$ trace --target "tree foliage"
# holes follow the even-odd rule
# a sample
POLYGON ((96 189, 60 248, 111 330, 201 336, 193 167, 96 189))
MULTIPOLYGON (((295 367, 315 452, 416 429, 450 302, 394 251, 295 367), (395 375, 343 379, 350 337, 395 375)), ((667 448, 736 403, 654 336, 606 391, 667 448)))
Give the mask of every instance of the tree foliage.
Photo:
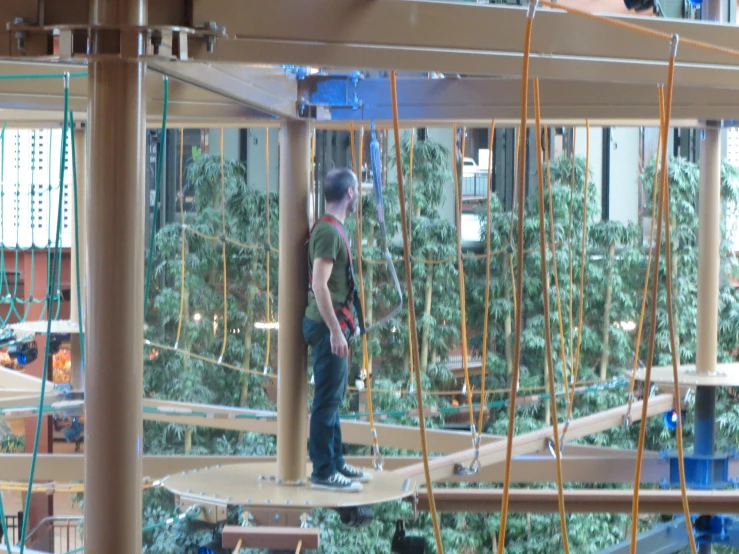
MULTIPOLYGON (((630 375, 635 355, 646 360, 648 324, 646 319, 639 353, 635 349, 651 237, 635 224, 600 221, 596 188, 589 180, 585 199, 585 160, 564 157, 551 161, 545 205, 540 207, 535 194, 527 197, 523 236, 518 237, 516 214, 505 211, 494 197, 489 222, 483 205, 479 210, 482 244, 489 233, 492 247, 488 336, 483 338, 485 262, 479 247, 465 258, 469 352, 478 356, 487 340, 487 389, 509 388, 512 365, 515 269, 523 263, 523 297, 521 307, 521 394, 544 389, 546 372, 538 209, 547 210, 547 241, 553 231, 556 247, 547 246, 549 290, 555 380, 560 388, 577 365, 579 382, 611 381, 630 375), (516 260, 516 242, 523 241, 526 257, 516 260)), ((260 371, 265 364, 266 332, 254 329, 254 322, 273 316, 266 313, 266 193, 247 188, 243 165, 226 160, 222 189, 219 158, 197 155, 189 162, 188 173, 195 209, 187 215, 184 273, 185 297, 178 352, 148 349, 144 391, 153 398, 274 409, 263 389, 265 378, 183 355, 188 350, 217 361, 223 344, 223 237, 225 241, 229 333, 223 360, 237 366, 260 371)), ((427 424, 436 428, 457 422, 464 399, 446 361, 459 345, 461 324, 456 253, 457 229, 439 213, 452 185, 448 149, 430 140, 415 140, 413 146, 411 228, 413 287, 420 355, 426 407, 442 409, 427 424)), ((694 362, 697 276, 697 219, 698 167, 684 160, 670 158, 671 232, 674 261, 675 310, 682 363, 694 362)), ((390 422, 418 426, 415 396, 409 392, 409 334, 407 309, 368 337, 374 407, 390 422)), ((331 510, 315 510, 312 524, 321 526, 322 552, 388 552, 395 519, 406 518, 410 531, 434 540, 427 513, 414 520, 410 504, 400 502, 378 506, 369 529, 346 530, 331 510)), ((180 324, 182 228, 177 222, 157 234, 156 273, 153 308, 148 315, 147 338, 156 343, 173 344, 180 324)), ((147 422, 144 441, 148 453, 274 454, 273 438, 147 422)), ((394 289, 383 261, 374 196, 363 195, 361 223, 367 319, 376 320, 393 307, 394 289)), ((499 526, 499 513, 487 514, 444 514, 441 520, 445 552, 461 554, 493 552, 499 526)), ((507 552, 536 554, 562 551, 557 515, 514 515, 508 521, 507 552)), ((629 518, 620 514, 569 515, 567 519, 573 552, 596 552, 627 537, 629 518)), ((721 361, 734 361, 739 334, 739 300, 728 278, 721 280, 719 346, 721 361)), ((188 521, 147 534, 148 552, 184 552, 209 539, 188 521)), ((620 386, 598 387, 576 396, 573 418, 620 405, 627 402, 628 388, 620 386)), ((400 280, 404 282, 397 182, 384 185, 385 209, 390 248, 400 280)), ((664 280, 668 269, 661 259, 654 363, 665 366, 670 360, 664 280)), ((739 435, 739 411, 725 392, 720 392, 719 445, 735 444, 739 435)), ((516 412, 516 431, 520 433, 547 426, 552 416, 545 402, 525 405, 516 412)), ((636 447, 637 427, 596 434, 578 442, 624 448, 636 447)), ((491 405, 483 432, 504 434, 509 421, 504 393, 485 398, 491 405)), ((723 165, 722 195, 727 213, 737 205, 739 174, 734 167, 723 165)), ((147 521, 154 521, 176 510, 166 493, 147 493, 147 521)), ((647 448, 673 448, 674 439, 657 420, 648 422, 647 448)), ((651 214, 655 161, 651 161, 641 174, 645 216, 651 214)), ((410 203, 410 137, 402 138, 400 163, 410 203)), ((270 195, 270 243, 277 245, 277 194, 270 195)), ((357 342, 353 350, 351 381, 361 378, 362 350, 357 342)), ((356 391, 349 391, 343 410, 356 413, 365 409, 356 391)), ((273 253, 269 276, 274 308, 277 302, 277 255, 273 253)), ((347 453, 369 454, 366 447, 347 446, 347 453)), ((567 406, 560 396, 557 415, 564 420, 567 406)), ((691 418, 686 426, 686 441, 692 443, 691 418)), ((348 222, 348 236, 355 237, 355 222, 348 222)), ((385 456, 409 452, 383 448, 385 456)), ((482 385, 478 375, 472 379, 475 391, 482 385)), ((727 260, 724 275, 734 272, 727 260)), ((233 522, 244 516, 234 510, 233 522)), ((391 151, 390 164, 398 162, 391 151)))

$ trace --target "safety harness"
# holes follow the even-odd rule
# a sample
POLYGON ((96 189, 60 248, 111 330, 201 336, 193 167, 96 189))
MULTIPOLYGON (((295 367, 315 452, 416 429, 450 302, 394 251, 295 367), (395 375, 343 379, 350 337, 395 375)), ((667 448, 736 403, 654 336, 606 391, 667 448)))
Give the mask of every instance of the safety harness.
MULTIPOLYGON (((311 230, 311 236, 316 226, 323 221, 332 224, 341 237, 344 243, 348 257, 347 274, 347 280, 349 293, 345 301, 338 307, 333 308, 338 320, 343 334, 347 339, 353 336, 358 336, 364 334, 366 330, 363 314, 363 309, 356 286, 350 247, 342 225, 336 219, 330 215, 326 214, 315 222, 311 230)), ((312 292, 312 263, 309 259, 309 281, 312 292)))

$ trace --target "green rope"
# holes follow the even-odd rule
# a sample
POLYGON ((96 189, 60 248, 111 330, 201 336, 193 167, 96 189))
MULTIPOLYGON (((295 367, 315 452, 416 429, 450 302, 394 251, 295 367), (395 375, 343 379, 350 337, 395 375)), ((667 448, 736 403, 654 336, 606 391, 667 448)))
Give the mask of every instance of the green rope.
POLYGON ((164 76, 163 111, 160 142, 160 147, 157 152, 154 211, 151 228, 149 248, 145 280, 144 301, 144 316, 146 316, 146 311, 148 304, 149 293, 154 255, 154 251, 157 223, 159 215, 159 208, 163 162, 166 146, 166 132, 169 89, 167 76, 164 76))
MULTIPOLYGON (((54 263, 61 263, 61 236, 63 216, 64 170, 64 163, 66 155, 66 134, 68 130, 69 98, 69 81, 68 74, 64 76, 64 120, 62 128, 62 145, 60 159, 58 216, 55 245, 57 253, 54 257, 54 263)), ((31 503, 32 488, 35 472, 41 433, 42 418, 38 416, 29 478, 25 506, 30 507, 31 503)), ((46 340, 39 406, 44 407, 46 384, 46 377, 48 370, 51 343, 50 338, 52 321, 50 317, 47 320, 46 340)), ((50 316, 53 300, 52 296, 57 287, 54 281, 56 277, 56 271, 51 271, 52 279, 48 284, 47 303, 47 312, 50 316)), ((24 517, 22 525, 20 540, 20 554, 24 554, 28 517, 24 517)))
POLYGON ((85 77, 88 76, 88 72, 78 72, 76 73, 68 73, 58 74, 54 73, 42 74, 14 74, 0 75, 0 81, 5 80, 16 80, 39 79, 55 79, 68 77, 73 78, 85 77))
POLYGON ((76 284, 77 294, 77 306, 79 330, 79 337, 81 358, 82 362, 81 367, 82 373, 84 376, 85 364, 85 339, 83 327, 82 297, 81 290, 80 255, 78 213, 79 215, 77 170, 75 144, 74 135, 74 122, 73 113, 70 111, 70 134, 72 135, 71 146, 73 185, 74 219, 75 236, 74 234, 75 247, 76 284))

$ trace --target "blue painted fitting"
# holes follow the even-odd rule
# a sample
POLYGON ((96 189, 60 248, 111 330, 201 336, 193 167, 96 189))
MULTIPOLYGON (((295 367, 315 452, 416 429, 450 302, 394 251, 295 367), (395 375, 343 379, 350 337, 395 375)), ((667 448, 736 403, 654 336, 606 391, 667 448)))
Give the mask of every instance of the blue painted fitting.
POLYGON ((667 489, 671 486, 670 485, 668 481, 667 478, 663 478, 660 484, 661 488, 663 489, 667 489))
POLYGON ((662 448, 659 452, 660 459, 664 461, 668 461, 669 457, 669 453, 667 450, 663 449, 662 448))
MULTIPOLYGON (((725 488, 730 485, 729 476, 729 457, 727 453, 718 453, 714 455, 703 456, 690 453, 684 456, 686 487, 701 490, 711 490, 725 488)), ((679 464, 676 452, 670 452, 669 456, 670 468, 670 482, 672 486, 680 486, 679 464)))

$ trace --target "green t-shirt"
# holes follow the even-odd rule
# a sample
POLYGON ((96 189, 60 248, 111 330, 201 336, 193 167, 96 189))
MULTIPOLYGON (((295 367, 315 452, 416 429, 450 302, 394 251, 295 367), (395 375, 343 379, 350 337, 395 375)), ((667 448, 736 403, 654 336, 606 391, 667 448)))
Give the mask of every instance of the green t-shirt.
MULTIPOLYGON (((345 244, 339 231, 332 222, 322 221, 315 226, 311 235, 308 248, 309 260, 312 272, 314 260, 318 258, 329 258, 335 261, 328 282, 328 287, 334 308, 341 306, 346 300, 350 291, 348 279, 348 267, 350 262, 345 244)), ((318 322, 323 321, 314 294, 310 290, 305 315, 308 319, 318 322)))

